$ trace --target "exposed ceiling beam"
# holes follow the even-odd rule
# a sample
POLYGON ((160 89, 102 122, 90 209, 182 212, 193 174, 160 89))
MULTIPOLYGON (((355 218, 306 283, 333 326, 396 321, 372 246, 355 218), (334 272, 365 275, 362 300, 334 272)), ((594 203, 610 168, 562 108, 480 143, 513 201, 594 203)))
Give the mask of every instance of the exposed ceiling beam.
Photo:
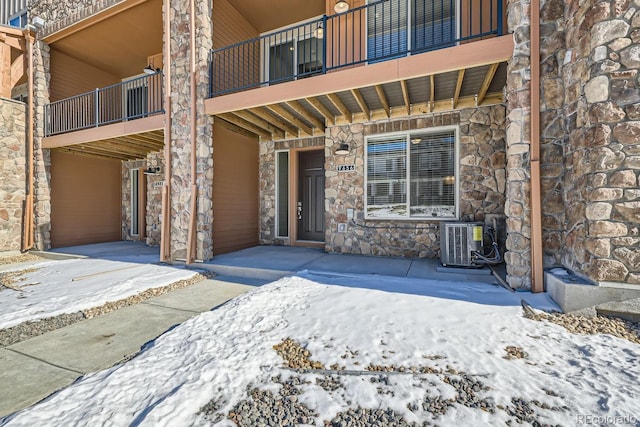
POLYGON ((376 85, 375 88, 376 92, 381 103, 382 104, 388 118, 392 117, 391 116, 391 112, 389 103, 386 95, 382 86, 383 85, 376 85))
POLYGON ((346 119, 349 122, 353 121, 352 120, 352 114, 349 110, 335 93, 331 93, 326 95, 327 97, 332 103, 341 113, 346 119))
POLYGON ((254 134, 267 139, 271 139, 271 134, 263 129, 248 122, 232 114, 228 113, 224 113, 217 116, 222 119, 240 127, 254 134))
POLYGON ((285 138, 285 131, 273 125, 267 121, 245 110, 235 111, 234 114, 250 123, 251 123, 265 130, 271 134, 274 139, 278 138, 283 139, 285 138))
POLYGON ((497 70, 499 63, 495 63, 490 65, 488 70, 485 76, 485 78, 478 93, 478 99, 477 104, 480 105, 482 104, 497 70))
POLYGON ((400 82, 405 106, 407 115, 411 115, 411 106, 409 94, 407 84, 405 80, 401 80, 400 82))
POLYGON ((101 159, 107 158, 122 161, 126 161, 131 160, 129 157, 115 154, 109 155, 102 153, 98 153, 90 151, 82 150, 75 148, 78 146, 69 146, 71 147, 54 148, 53 150, 70 153, 72 154, 92 157, 103 158, 101 159))
POLYGON ((458 75, 455 92, 454 97, 452 103, 452 108, 456 108, 457 104, 460 94, 462 86, 465 73, 465 69, 461 69, 460 71, 459 69, 458 75))
POLYGON ((266 106, 271 111, 282 119, 290 123, 298 128, 303 132, 311 136, 313 135, 313 129, 293 114, 280 105, 274 104, 266 106))
POLYGON ((364 114, 367 119, 367 122, 371 117, 370 110, 359 89, 351 89, 351 94, 353 95, 361 110, 364 114))
POLYGON ((313 127, 324 131, 325 126, 323 122, 316 117, 310 112, 298 101, 293 100, 291 101, 287 101, 286 104, 306 120, 313 125, 313 127))
POLYGON ((258 136, 254 133, 249 131, 239 126, 229 122, 223 119, 218 117, 214 117, 214 121, 221 126, 233 132, 253 139, 258 136), (221 120, 215 120, 219 118, 221 120))
POLYGON ((286 134, 292 137, 298 137, 299 131, 297 127, 293 126, 287 122, 274 115, 269 113, 264 107, 259 107, 248 110, 257 116, 273 124, 286 132, 286 134))
POLYGON ((331 111, 327 108, 316 98, 312 97, 306 99, 306 101, 323 116, 328 123, 334 126, 336 122, 335 117, 331 111))

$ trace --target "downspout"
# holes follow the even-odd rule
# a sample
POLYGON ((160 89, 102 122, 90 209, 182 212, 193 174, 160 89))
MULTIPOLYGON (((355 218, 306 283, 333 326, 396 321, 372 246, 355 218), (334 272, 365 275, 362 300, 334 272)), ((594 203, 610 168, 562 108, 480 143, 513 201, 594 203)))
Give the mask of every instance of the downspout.
POLYGON ((161 261, 166 262, 171 262, 171 226, 170 222, 171 170, 171 101, 171 67, 170 20, 170 0, 164 0, 164 55, 163 59, 164 79, 164 108, 165 112, 164 141, 164 159, 165 163, 164 172, 164 184, 162 188, 162 212, 160 256, 161 261))
POLYGON ((541 186, 540 145, 540 89, 541 85, 540 70, 540 0, 531 0, 530 11, 530 36, 531 90, 530 139, 531 151, 530 162, 531 202, 531 287, 533 293, 544 292, 543 238, 542 237, 541 186))
POLYGON ((197 147, 196 138, 196 122, 197 118, 196 111, 196 46, 195 27, 196 23, 195 16, 195 0, 190 0, 190 86, 191 128, 191 195, 190 216, 188 234, 186 263, 189 264, 195 262, 196 243, 195 245, 196 222, 197 215, 196 211, 197 207, 196 152, 197 147))
POLYGON ((23 209, 23 229, 22 251, 26 251, 33 248, 34 244, 34 225, 33 221, 34 205, 34 201, 33 197, 34 191, 34 166, 33 153, 34 131, 34 86, 33 82, 34 78, 33 53, 34 36, 30 30, 25 30, 24 35, 26 39, 28 63, 28 98, 27 113, 28 117, 27 128, 27 144, 25 156, 28 165, 27 174, 27 192, 23 209))

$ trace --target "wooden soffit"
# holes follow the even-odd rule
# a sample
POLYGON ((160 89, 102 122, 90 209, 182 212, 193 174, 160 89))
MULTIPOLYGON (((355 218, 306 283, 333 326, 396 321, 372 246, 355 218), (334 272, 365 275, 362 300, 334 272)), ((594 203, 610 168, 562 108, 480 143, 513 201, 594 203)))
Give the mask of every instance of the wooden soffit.
POLYGON ((148 153, 162 150, 164 146, 164 114, 150 117, 94 128, 44 138, 42 147, 51 149, 88 155, 123 160, 144 159, 148 153))
POLYGON ((211 98, 205 101, 206 112, 241 130, 258 136, 265 140, 275 140, 322 135, 326 126, 378 120, 503 103, 503 89, 506 82, 506 62, 513 54, 513 38, 509 35, 461 45, 450 48, 368 65, 346 69, 304 79, 211 98))

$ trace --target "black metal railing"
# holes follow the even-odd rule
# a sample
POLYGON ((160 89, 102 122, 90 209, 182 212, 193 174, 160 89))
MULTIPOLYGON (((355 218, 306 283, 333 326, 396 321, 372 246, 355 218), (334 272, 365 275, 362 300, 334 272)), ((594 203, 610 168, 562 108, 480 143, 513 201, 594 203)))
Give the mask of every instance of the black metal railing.
POLYGON ((336 15, 326 16, 265 35, 211 51, 210 66, 210 96, 216 96, 326 73, 337 69, 378 62, 453 46, 504 34, 505 0, 381 0, 336 15))
POLYGON ((49 136, 141 118, 165 112, 163 106, 163 76, 161 71, 154 74, 139 77, 106 87, 61 100, 45 105, 45 136, 49 136))

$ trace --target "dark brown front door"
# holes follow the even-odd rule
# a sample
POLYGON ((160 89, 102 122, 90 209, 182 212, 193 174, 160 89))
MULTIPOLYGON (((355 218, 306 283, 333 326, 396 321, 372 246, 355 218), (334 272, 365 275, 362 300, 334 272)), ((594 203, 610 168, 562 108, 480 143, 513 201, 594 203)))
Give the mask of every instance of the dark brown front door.
POLYGON ((298 212, 298 240, 317 241, 324 241, 324 150, 318 150, 316 151, 303 151, 299 153, 299 190, 297 206, 298 212))

